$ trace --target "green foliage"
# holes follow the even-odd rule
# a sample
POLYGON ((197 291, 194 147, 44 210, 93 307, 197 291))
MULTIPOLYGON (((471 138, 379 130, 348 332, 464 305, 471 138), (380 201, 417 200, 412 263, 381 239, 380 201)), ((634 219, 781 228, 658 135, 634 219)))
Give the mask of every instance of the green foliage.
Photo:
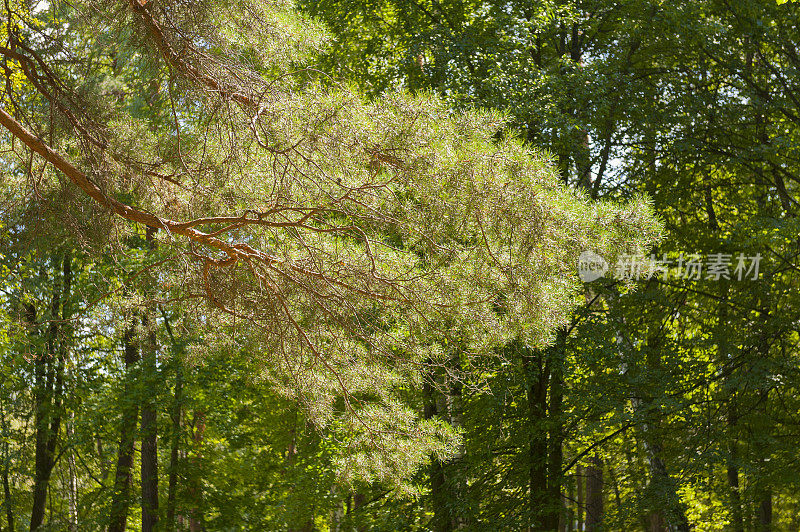
MULTIPOLYGON (((498 380, 490 396, 465 407, 464 416, 477 419, 475 429, 465 435, 466 485, 474 485, 482 503, 466 503, 457 511, 477 521, 500 522, 526 489, 529 439, 564 434, 568 471, 562 489, 573 494, 581 479, 572 458, 591 448, 601 449, 614 494, 606 499, 606 526, 627 530, 642 526, 655 516, 677 527, 683 513, 695 527, 724 527, 739 504, 745 516, 744 527, 755 526, 757 508, 767 499, 777 503, 796 491, 797 469, 780 458, 793 440, 786 432, 793 423, 769 410, 793 396, 797 350, 796 147, 797 123, 797 11, 770 1, 738 2, 616 3, 392 2, 307 1, 303 8, 327 24, 338 38, 319 62, 342 77, 356 79, 373 95, 400 84, 414 91, 434 90, 456 106, 485 105, 508 112, 510 124, 534 144, 550 148, 566 180, 595 194, 619 198, 646 191, 669 231, 655 251, 673 257, 694 252, 762 255, 759 281, 722 283, 712 280, 651 279, 631 295, 592 284, 588 298, 595 302, 578 315, 574 338, 569 339, 564 357, 565 387, 562 415, 548 414, 543 426, 524 426, 526 402, 519 399, 522 389, 508 375, 498 380), (518 398, 518 437, 508 429, 514 421, 490 422, 497 396, 518 398), (739 473, 741 504, 734 501, 727 471, 739 473), (504 479, 493 489, 487 488, 487 479, 504 479)), ((793 527, 776 509, 773 525, 793 527)), ((499 361, 492 375, 503 375, 511 369, 499 361)))
MULTIPOLYGON (((11 480, 10 506, 20 525, 31 508, 26 490, 35 473, 30 352, 44 349, 48 319, 27 330, 18 311, 27 302, 46 312, 56 277, 52 261, 69 248, 76 256, 74 335, 62 343, 72 352, 61 411, 75 414, 59 434, 60 457, 51 481, 51 527, 67 525, 70 501, 68 456, 78 460, 78 519, 84 529, 107 524, 124 406, 158 404, 162 509, 172 466, 179 476, 174 512, 184 523, 199 516, 207 529, 548 529, 553 512, 574 521, 590 468, 601 464, 605 491, 604 529, 736 529, 755 529, 760 507, 771 501, 773 529, 791 529, 797 489, 796 441, 798 308, 797 291, 797 11, 772 0, 745 2, 359 2, 326 0, 301 2, 310 17, 298 16, 289 2, 147 2, 7 3, 2 29, 10 47, 13 33, 48 65, 55 80, 26 74, 19 59, 8 57, 2 107, 67 157, 110 197, 165 223, 149 229, 114 216, 10 136, 2 138, 3 281, 3 462, 11 480), (592 248, 612 265, 627 254, 646 254, 655 242, 657 254, 762 254, 761 276, 753 281, 651 278, 632 288, 607 278, 582 287, 574 271, 579 252, 592 248), (146 384, 138 363, 126 370, 120 358, 121 337, 136 322, 139 343, 155 331, 161 362, 146 384), (258 255, 238 255, 173 230, 182 223, 258 255), (147 330, 135 315, 155 316, 147 330), (165 450, 177 441, 177 461, 165 450), (168 420, 178 408, 178 431, 168 420)), ((133 488, 127 525, 142 526, 133 488)))
MULTIPOLYGON (((156 235, 157 256, 127 249, 136 241, 135 227, 91 204, 47 167, 35 185, 39 196, 67 195, 52 212, 52 225, 66 227, 77 244, 94 253, 113 248, 121 268, 123 253, 159 268, 139 279, 150 286, 167 287, 163 300, 202 296, 210 306, 190 304, 185 311, 199 328, 205 323, 204 344, 192 347, 195 356, 248 350, 263 377, 285 398, 301 403, 315 424, 347 439, 347 446, 334 464, 344 479, 400 483, 432 454, 443 458, 456 452, 456 434, 438 419, 422 420, 404 397, 406 385, 421 382, 425 367, 458 350, 467 358, 480 357, 518 337, 533 347, 549 343, 553 328, 566 323, 579 289, 573 266, 581 250, 591 247, 611 258, 645 250, 661 229, 642 197, 623 204, 595 203, 561 185, 546 158, 510 136, 495 137, 503 119, 498 113, 475 110, 453 111, 431 94, 390 93, 369 102, 349 87, 320 85, 308 72, 291 73, 324 39, 315 24, 295 15, 289 6, 245 2, 157 3, 121 14, 105 3, 53 3, 33 19, 65 38, 63 50, 39 44, 34 52, 47 66, 49 93, 30 81, 50 106, 18 112, 54 112, 60 117, 46 133, 105 192, 133 209, 207 230, 229 241, 227 260, 211 246, 201 250, 169 230, 156 235), (230 250, 269 249, 265 254, 242 255, 230 250), (72 61, 57 62, 62 53, 72 61)), ((121 308, 145 305, 153 292, 139 290, 121 308)), ((33 46, 45 30, 17 28, 33 46)), ((19 178, 32 185, 33 171, 19 171, 19 178)))

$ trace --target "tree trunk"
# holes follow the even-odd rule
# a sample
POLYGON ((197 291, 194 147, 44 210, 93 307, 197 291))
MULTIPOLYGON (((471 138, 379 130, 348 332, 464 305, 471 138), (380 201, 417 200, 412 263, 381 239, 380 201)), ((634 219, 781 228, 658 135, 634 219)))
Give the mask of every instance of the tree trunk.
POLYGON ((112 460, 106 458, 105 450, 101 436, 99 434, 95 436, 95 448, 96 450, 100 468, 100 478, 104 484, 108 477, 111 468, 112 460))
POLYGON ((528 452, 529 464, 529 488, 530 522, 533 530, 544 530, 543 517, 548 495, 547 486, 547 439, 544 424, 546 413, 547 369, 543 363, 543 358, 540 351, 538 358, 524 357, 523 362, 528 380, 527 387, 527 393, 529 424, 530 431, 528 452))
MULTIPOLYGON (((68 455, 68 496, 69 511, 68 528, 68 532, 77 532, 78 528, 78 522, 77 499, 78 500, 75 455, 74 449, 71 448, 68 455)), ((69 441, 73 436, 74 412, 71 412, 70 417, 66 427, 66 436, 69 441)))
MULTIPOLYGON (((190 489, 190 495, 194 502, 194 506, 190 513, 189 526, 190 532, 201 532, 202 528, 202 516, 200 500, 201 496, 201 491, 198 478, 195 478, 190 489)), ((201 448, 204 436, 205 424, 205 412, 196 410, 194 420, 194 435, 193 437, 196 449, 195 462, 196 469, 200 470, 201 452, 201 448)))
POLYGON ((576 522, 577 526, 576 531, 581 532, 585 529, 584 528, 585 489, 584 491, 585 483, 585 471, 582 465, 577 465, 576 470, 577 512, 577 517, 576 522))
POLYGON ((139 352, 136 340, 136 325, 133 321, 126 329, 123 336, 124 352, 124 360, 126 369, 125 382, 121 402, 122 422, 120 432, 120 440, 109 524, 109 532, 124 532, 126 525, 129 503, 129 492, 134 453, 134 438, 137 424, 138 412, 138 402, 135 396, 135 367, 139 359, 139 352))
MULTIPOLYGON (((33 354, 34 374, 35 429, 35 470, 33 500, 30 524, 30 530, 35 530, 42 524, 44 517, 47 485, 46 474, 47 469, 46 460, 46 439, 49 426, 46 413, 45 401, 50 402, 47 392, 46 377, 48 371, 47 364, 48 354, 44 352, 38 353, 34 350, 33 354)), ((36 310, 31 304, 28 308, 28 317, 29 323, 36 324, 36 310)))
POLYGON ((177 472, 180 446, 181 426, 181 416, 183 400, 182 392, 183 388, 182 347, 176 341, 168 318, 162 309, 165 327, 171 342, 172 360, 175 367, 175 386, 172 413, 172 429, 167 504, 166 517, 168 530, 175 530, 176 524, 175 520, 177 485, 177 472))
MULTIPOLYGON (((284 471, 284 475, 292 475, 298 459, 297 435, 298 415, 299 405, 295 405, 293 411, 293 421, 289 431, 289 440, 287 448, 284 471)), ((286 532, 312 532, 314 527, 314 507, 305 505, 302 515, 293 515, 286 532)), ((356 503, 363 500, 363 495, 356 494, 356 503)))
POLYGON ((603 480, 602 461, 596 454, 590 459, 590 464, 586 469, 586 532, 596 532, 601 530, 603 515, 603 480))
POLYGON ((772 528, 772 492, 771 488, 761 489, 758 504, 758 525, 757 532, 771 532, 772 528))
MULTIPOLYGON (((77 471, 75 459, 75 451, 71 444, 69 453, 67 457, 69 481, 68 490, 69 511, 68 528, 69 532, 78 532, 78 500, 77 471)), ((67 253, 64 260, 64 299, 62 305, 62 326, 66 332, 62 333, 64 346, 71 345, 71 332, 67 327, 72 314, 69 297, 71 292, 72 272, 71 255, 67 253)), ((74 436, 74 425, 75 413, 73 409, 70 413, 66 426, 67 439, 71 441, 74 436)), ((66 361, 67 355, 66 349, 62 347, 62 360, 66 361)), ((67 370, 67 377, 72 381, 72 372, 67 370)))
POLYGON ((523 349, 522 361, 527 381, 526 385, 527 389, 529 440, 528 452, 529 466, 529 525, 531 530, 548 530, 546 521, 552 512, 549 504, 550 494, 548 487, 548 446, 546 425, 547 407, 547 391, 550 378, 550 370, 549 365, 546 361, 547 357, 545 351, 537 351, 530 353, 523 349))
MULTIPOLYGON (((466 484, 460 469, 463 457, 463 450, 459 449, 447 462, 442 462, 434 456, 430 457, 430 472, 431 502, 434 513, 429 525, 435 532, 459 530, 467 527, 469 523, 464 511, 465 505, 463 504, 466 491, 466 484)), ((453 357, 447 361, 447 368, 434 368, 430 370, 423 388, 424 400, 424 419, 438 418, 447 421, 456 429, 461 428, 463 410, 462 385, 458 378, 452 378, 452 372, 460 370, 458 357, 453 357)))
POLYGON ((568 484, 567 504, 566 505, 566 532, 572 532, 574 531, 576 515, 575 508, 576 504, 575 481, 571 480, 568 484))
MULTIPOLYGON (((645 449, 647 453, 650 467, 650 483, 656 486, 658 490, 666 494, 664 513, 659 509, 653 511, 654 515, 650 516, 651 522, 665 522, 672 530, 672 527, 679 532, 689 532, 689 524, 674 481, 669 474, 662 457, 663 453, 663 446, 660 436, 655 432, 661 409, 655 406, 651 397, 644 400, 632 401, 634 409, 647 415, 650 419, 641 425, 640 432, 645 449)), ((650 379, 656 379, 660 378, 661 367, 660 338, 656 337, 650 337, 647 342, 646 363, 650 379)))
MULTIPOLYGON (((354 511, 365 506, 367 502, 366 501, 365 496, 361 493, 356 492, 354 496, 353 501, 353 509, 354 511)), ((356 532, 367 532, 367 528, 363 523, 356 528, 356 532)))
POLYGON ((2 429, 3 443, 3 481, 4 505, 9 532, 13 532, 15 528, 10 485, 10 453, 9 446, 10 436, 5 416, 5 410, 0 407, 0 428, 2 429))
MULTIPOLYGON (((450 532, 454 529, 448 508, 448 496, 447 492, 444 465, 437 457, 431 455, 430 474, 431 503, 434 514, 428 526, 435 532, 450 532)), ((433 374, 428 377, 437 382, 431 382, 426 379, 423 390, 425 398, 424 411, 424 419, 431 419, 446 416, 446 404, 437 389, 438 380, 433 374)))
POLYGON ((563 517, 563 505, 562 492, 563 476, 562 471, 563 463, 563 428, 561 423, 564 387, 563 378, 563 363, 565 355, 567 333, 566 329, 559 329, 554 347, 547 349, 548 363, 551 368, 550 377, 548 415, 548 421, 550 425, 548 440, 548 455, 547 502, 545 508, 546 512, 543 521, 544 528, 549 531, 559 530, 563 517))
MULTIPOLYGON (((46 499, 50 468, 47 452, 49 437, 52 394, 51 356, 52 350, 52 343, 49 337, 46 342, 45 352, 34 354, 34 377, 35 387, 34 391, 35 411, 35 455, 34 486, 30 525, 30 531, 38 530, 44 520, 46 499)), ((58 286, 54 280, 52 305, 56 307, 59 297, 58 286)), ((57 327, 55 319, 51 319, 48 336, 53 333, 53 328, 57 327)))
POLYGON ((662 515, 659 511, 652 511, 647 517, 647 532, 663 532, 669 530, 665 525, 662 515))
MULTIPOLYGON (((461 446, 446 466, 446 473, 449 489, 451 526, 455 530, 461 530, 468 527, 469 523, 465 514, 466 504, 465 506, 466 482, 461 468, 464 455, 464 451, 461 446)), ((463 385, 459 379, 446 376, 448 382, 446 387, 447 391, 446 405, 449 422, 458 431, 463 425, 463 385)), ((458 357, 450 359, 450 367, 460 369, 458 357)))
MULTIPOLYGON (((739 454, 738 449, 739 430, 738 425, 738 396, 735 382, 729 382, 732 376, 727 376, 722 393, 728 397, 727 412, 727 425, 728 455, 726 461, 726 473, 730 500, 731 532, 744 532, 744 523, 740 489, 738 463, 739 454)), ((730 286, 726 283, 722 288, 721 297, 722 303, 719 309, 719 316, 714 334, 717 347, 717 364, 722 372, 729 366, 731 353, 728 338, 728 306, 725 302, 728 298, 730 286)), ((709 210, 715 219, 713 207, 709 206, 709 210)))
POLYGON ((48 486, 56 458, 55 450, 61 425, 64 368, 67 351, 67 334, 60 324, 66 324, 71 317, 67 302, 71 288, 71 256, 67 251, 61 261, 54 259, 53 287, 49 320, 45 342, 45 352, 34 359, 34 370, 36 382, 34 394, 36 404, 35 469, 33 500, 31 512, 30 530, 37 530, 42 524, 44 520, 48 486), (59 265, 62 270, 59 275, 59 265))
MULTIPOLYGON (((729 434, 727 465, 727 478, 730 497, 731 523, 731 532, 744 532, 744 524, 740 490, 739 474, 737 465, 738 455, 738 445, 733 434, 729 434)), ((731 433, 735 431, 737 423, 736 407, 735 398, 735 394, 730 397, 730 402, 728 406, 728 428, 731 433)))
POLYGON ((154 328, 156 322, 145 315, 142 319, 147 340, 142 359, 142 381, 143 387, 140 391, 142 399, 141 416, 141 431, 142 435, 141 452, 142 531, 151 532, 157 527, 159 506, 158 479, 157 431, 157 416, 154 396, 158 387, 156 373, 157 369, 156 340, 154 328))
POLYGON ((346 509, 344 502, 340 500, 339 492, 334 485, 330 487, 330 494, 331 498, 338 501, 331 512, 331 521, 330 532, 342 532, 342 526, 344 522, 346 509))

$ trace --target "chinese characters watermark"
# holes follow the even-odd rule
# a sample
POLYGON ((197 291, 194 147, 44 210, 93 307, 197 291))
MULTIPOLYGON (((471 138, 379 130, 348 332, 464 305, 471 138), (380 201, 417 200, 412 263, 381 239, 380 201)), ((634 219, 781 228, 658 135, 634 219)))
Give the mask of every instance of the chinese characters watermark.
POLYGON ((641 255, 621 255, 615 264, 609 265, 603 257, 591 251, 585 251, 579 255, 578 271, 580 279, 584 282, 591 282, 610 273, 612 277, 626 281, 646 280, 656 278, 666 281, 672 279, 697 280, 758 280, 761 257, 760 253, 750 256, 741 253, 713 253, 706 255, 695 253, 687 254, 681 253, 676 257, 663 254, 660 258, 653 254, 648 257, 641 255))

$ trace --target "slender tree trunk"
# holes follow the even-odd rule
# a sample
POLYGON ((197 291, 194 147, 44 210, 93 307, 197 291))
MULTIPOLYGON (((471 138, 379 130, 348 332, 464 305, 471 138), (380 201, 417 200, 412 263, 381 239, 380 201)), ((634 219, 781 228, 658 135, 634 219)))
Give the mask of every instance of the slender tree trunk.
MULTIPOLYGON (((189 526, 190 532, 201 532, 202 528, 202 514, 200 501, 201 493, 199 482, 199 478, 195 478, 190 489, 190 495, 194 502, 194 508, 190 511, 189 526)), ((194 420, 194 441, 196 450, 195 463, 197 470, 200 470, 201 452, 201 447, 204 439, 205 423, 205 412, 196 410, 194 420)))
POLYGON ((42 524, 44 520, 48 486, 56 458, 55 450, 62 420, 62 403, 64 370, 67 353, 67 333, 62 326, 70 317, 67 300, 71 289, 71 254, 68 252, 54 261, 53 288, 45 346, 46 352, 35 359, 36 390, 35 394, 36 401, 35 471, 33 501, 31 513, 30 530, 37 530, 42 524))
MULTIPOLYGON (((298 415, 299 405, 295 405, 293 413, 293 422, 289 432, 290 437, 287 449, 284 472, 291 475, 297 462, 298 453, 297 442, 297 436, 298 415)), ((305 507, 302 516, 296 516, 288 526, 288 532, 312 532, 314 528, 314 506, 305 507)), ((363 501, 363 495, 356 493, 356 502, 363 501)))
MULTIPOLYGON (((60 351, 61 357, 62 373, 68 357, 68 346, 72 345, 72 332, 70 322, 72 315, 71 299, 72 267, 71 254, 67 252, 64 258, 63 270, 64 282, 64 294, 61 311, 62 325, 62 347, 60 351)), ((74 448, 71 446, 68 456, 69 494, 69 532, 76 532, 78 528, 78 512, 77 508, 78 502, 77 474, 74 448)), ((70 412, 69 419, 66 425, 66 433, 69 441, 74 437, 74 422, 75 414, 74 410, 70 412)), ((67 370, 67 377, 72 380, 71 370, 67 370)))
MULTIPOLYGON (((466 481, 461 469, 464 453, 463 448, 459 448, 453 456, 444 466, 449 502, 449 512, 452 530, 461 530, 469 526, 465 513, 466 506, 464 502, 466 491, 466 481)), ((446 396, 442 397, 448 420, 455 429, 460 429, 463 425, 463 385, 459 379, 446 372, 444 378, 446 396)), ((459 357, 452 357, 449 362, 449 367, 455 371, 461 371, 459 357)))
POLYGON ((146 347, 143 351, 142 364, 142 380, 143 388, 140 392, 142 400, 141 415, 141 480, 142 502, 142 532, 152 532, 156 528, 158 521, 159 498, 158 487, 157 423, 157 416, 154 396, 159 384, 156 377, 157 365, 155 326, 155 321, 146 315, 142 319, 146 337, 146 347))
POLYGON ((547 469, 548 463, 547 432, 544 427, 547 407, 547 388, 549 377, 549 369, 544 362, 543 351, 537 351, 538 357, 523 356, 523 363, 527 377, 527 393, 529 424, 529 485, 530 525, 533 530, 547 530, 544 521, 548 510, 547 506, 548 498, 547 469))
POLYGON ((734 391, 729 400, 727 422, 729 432, 728 437, 727 479, 730 496, 731 524, 731 532, 744 532, 744 523, 740 489, 738 462, 738 444, 736 436, 738 422, 737 409, 737 397, 734 391))
POLYGON ((584 519, 585 497, 584 498, 585 490, 584 491, 585 483, 585 471, 582 465, 578 465, 576 468, 576 480, 577 502, 577 531, 582 532, 584 529, 584 519))
POLYGON ((433 502, 434 517, 429 525, 434 532, 451 532, 453 529, 450 519, 449 511, 447 510, 446 485, 444 471, 444 467, 440 460, 433 458, 430 467, 431 497, 433 502))
MULTIPOLYGON (((759 461, 759 471, 758 475, 760 481, 760 485, 757 490, 756 511, 757 516, 756 532, 772 532, 772 526, 773 509, 772 498, 772 489, 765 477, 767 476, 766 468, 767 462, 762 455, 759 461)), ((770 419, 770 414, 768 410, 769 391, 761 391, 760 396, 761 403, 758 409, 760 415, 765 419, 770 419)), ((770 350, 765 344, 761 351, 766 356, 770 350)), ((766 337, 763 342, 766 344, 766 337)))
MULTIPOLYGON (((76 472, 75 455, 74 449, 70 449, 68 456, 68 488, 69 492, 68 497, 69 509, 68 532, 77 532, 78 528, 78 520, 77 501, 78 497, 76 472)), ((67 424, 66 429, 66 434, 69 441, 74 435, 73 431, 74 417, 74 411, 70 415, 70 420, 67 424)))
POLYGON ((13 532, 15 528, 12 504, 10 482, 10 451, 9 446, 10 436, 5 416, 5 410, 0 407, 0 428, 2 429, 3 441, 3 484, 4 502, 3 504, 8 525, 9 532, 13 532))
MULTIPOLYGON (((436 532, 458 530, 467 527, 469 523, 463 510, 465 506, 463 503, 466 491, 464 477, 459 469, 463 458, 463 450, 459 449, 450 460, 444 463, 434 456, 430 457, 430 471, 431 503, 435 514, 428 525, 436 532)), ((447 369, 436 368, 431 370, 424 385, 424 410, 423 414, 426 419, 438 418, 446 421, 456 428, 461 427, 463 410, 462 400, 462 385, 458 379, 452 377, 451 371, 459 370, 459 360, 454 357, 447 361, 447 369)))
MULTIPOLYGON (((729 493, 729 501, 731 521, 730 526, 731 532, 744 532, 744 523, 740 489, 738 463, 739 456, 738 443, 739 436, 738 421, 738 395, 735 382, 731 382, 731 376, 727 376, 721 393, 728 397, 726 417, 728 455, 726 459, 726 474, 729 493)), ((721 371, 725 370, 730 362, 730 347, 728 339, 728 306, 725 302, 728 297, 730 287, 729 283, 725 283, 721 292, 721 303, 719 308, 717 325, 714 332, 717 349, 717 363, 721 371)), ((717 219, 711 199, 706 199, 710 222, 717 219)), ((711 230, 718 231, 719 227, 714 221, 711 230)))
MULTIPOLYGON (((45 442, 47 426, 47 420, 45 415, 46 383, 47 368, 46 363, 46 353, 33 349, 32 353, 33 359, 35 416, 35 464, 34 491, 30 527, 32 531, 40 526, 44 517, 46 490, 46 486, 44 482, 45 466, 45 442)), ((27 320, 35 329, 36 319, 36 309, 30 304, 27 308, 27 320)))
MULTIPOLYGON (((45 412, 45 392, 42 390, 35 394, 37 411, 35 416, 36 424, 35 449, 35 470, 33 500, 30 525, 30 530, 35 531, 40 527, 44 519, 47 489, 49 480, 49 469, 47 453, 47 439, 48 421, 45 412)), ((37 368, 36 375, 40 383, 44 380, 44 370, 37 368)), ((40 359, 35 362, 40 367, 47 363, 40 359)))
POLYGON ((111 467, 112 462, 111 459, 107 459, 104 447, 102 442, 102 438, 98 435, 96 435, 95 440, 95 447, 97 454, 100 467, 100 478, 103 482, 104 485, 108 477, 111 467))
MULTIPOLYGON (((361 493, 356 492, 354 496, 353 501, 353 510, 355 511, 365 506, 367 503, 365 496, 361 493)), ((367 532, 367 528, 363 523, 356 528, 356 532, 367 532)))
POLYGON ((331 512, 331 521, 330 532, 342 532, 342 527, 345 517, 345 508, 344 501, 340 500, 340 492, 335 486, 331 486, 329 493, 331 498, 338 501, 331 512))
MULTIPOLYGON (((650 516, 652 522, 665 522, 679 532, 689 532, 690 527, 674 481, 669 474, 662 457, 663 453, 663 447, 661 439, 655 431, 660 409, 654 407, 651 399, 633 401, 633 408, 647 415, 651 419, 642 424, 640 431, 643 443, 648 455, 648 459, 650 467, 650 482, 655 485, 666 494, 663 510, 659 509, 654 511, 654 515, 650 516)), ((660 378, 661 366, 660 338, 656 337, 650 337, 647 343, 646 361, 649 378, 654 379, 660 378)))
POLYGON ((757 532, 771 532, 772 528, 772 492, 771 488, 761 489, 758 504, 758 525, 757 532))
POLYGON ((543 522, 545 529, 550 531, 559 530, 564 508, 562 496, 563 476, 562 472, 563 462, 563 428, 561 422, 562 414, 564 386, 563 379, 563 363, 565 355, 567 332, 565 328, 558 331, 555 345, 547 351, 549 365, 552 369, 550 377, 548 415, 548 421, 550 425, 548 440, 548 491, 545 518, 543 522))
MULTIPOLYGON (((187 529, 187 524, 188 516, 184 513, 179 513, 176 517, 176 529, 181 531, 187 529)), ((186 463, 187 459, 187 452, 185 448, 179 450, 179 459, 182 463, 186 463)))
POLYGON ((572 532, 574 531, 576 515, 575 508, 576 504, 575 481, 571 480, 568 484, 568 491, 566 509, 567 507, 566 516, 566 532, 572 532))
POLYGON ((53 289, 51 302, 50 323, 47 332, 44 351, 35 355, 34 360, 34 370, 35 388, 34 392, 35 410, 35 447, 33 501, 31 510, 30 531, 36 531, 44 521, 47 491, 51 469, 50 462, 52 458, 48 453, 50 436, 49 432, 51 424, 53 387, 54 381, 52 360, 54 349, 54 337, 57 333, 57 322, 55 318, 60 298, 60 284, 54 272, 53 289))
POLYGON ((590 192, 592 190, 591 173, 591 155, 589 149, 589 134, 587 129, 582 129, 576 133, 578 137, 575 143, 574 158, 577 183, 577 187, 590 192))
POLYGON ((138 414, 138 402, 136 398, 135 373, 139 357, 135 320, 127 326, 123 336, 124 352, 124 360, 126 369, 125 382, 121 402, 122 421, 120 432, 120 440, 109 524, 109 532, 123 532, 126 526, 129 503, 129 494, 134 454, 134 443, 138 414))
MULTIPOLYGON (((453 529, 448 503, 444 465, 437 457, 431 455, 430 474, 431 500, 432 508, 434 514, 429 524, 430 528, 435 532, 451 532, 453 529)), ((437 389, 438 379, 433 374, 428 377, 435 380, 436 384, 427 380, 424 385, 423 392, 425 397, 424 412, 425 419, 431 419, 446 416, 446 404, 437 389)))
POLYGON ((604 507, 603 502, 603 480, 602 461, 596 454, 590 459, 590 464, 586 470, 586 532, 596 532, 601 531, 604 507))
POLYGON ((172 429, 167 504, 166 517, 168 530, 174 530, 176 526, 175 518, 177 486, 177 472, 180 446, 181 426, 181 416, 183 401, 183 383, 182 350, 175 338, 168 318, 162 309, 165 327, 171 342, 172 350, 172 359, 175 369, 175 386, 172 413, 172 429))

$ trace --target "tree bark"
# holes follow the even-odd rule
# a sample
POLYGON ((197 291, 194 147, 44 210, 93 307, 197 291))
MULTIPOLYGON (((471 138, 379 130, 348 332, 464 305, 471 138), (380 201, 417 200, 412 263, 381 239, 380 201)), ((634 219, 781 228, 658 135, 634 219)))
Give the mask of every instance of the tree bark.
POLYGON ((729 444, 729 453, 727 471, 727 479, 730 492, 731 520, 731 527, 732 532, 744 532, 744 524, 741 499, 738 467, 734 464, 738 454, 736 442, 731 441, 729 444))
MULTIPOLYGON (((435 532, 451 532, 454 528, 447 505, 448 501, 444 465, 436 456, 431 456, 430 471, 431 505, 434 514, 428 526, 435 532)), ((445 402, 438 392, 434 383, 427 380, 432 379, 438 382, 436 375, 431 374, 424 384, 423 393, 425 397, 424 412, 424 419, 431 419, 446 416, 446 406, 445 402)))
POLYGON ((45 345, 46 352, 34 358, 34 370, 36 382, 34 393, 36 407, 35 420, 36 425, 35 446, 35 469, 33 501, 31 512, 30 530, 37 530, 42 524, 44 520, 48 486, 56 458, 55 450, 62 420, 62 403, 64 370, 67 351, 67 333, 62 328, 61 324, 65 324, 70 317, 67 302, 71 288, 71 255, 67 251, 62 258, 54 260, 53 287, 45 345), (59 275, 59 265, 62 269, 59 275))
POLYGON ((135 397, 135 367, 139 360, 139 349, 136 340, 136 326, 134 321, 126 328, 123 336, 124 354, 124 359, 126 370, 125 382, 121 402, 122 422, 120 432, 120 440, 109 524, 109 532, 123 532, 126 526, 129 503, 129 493, 134 453, 134 440, 138 415, 138 402, 135 397))
MULTIPOLYGON (((460 530, 467 528, 469 524, 465 514, 465 504, 466 484, 464 476, 460 470, 464 454, 464 448, 460 448, 444 466, 448 492, 451 527, 455 530, 460 530)), ((445 378, 445 389, 447 394, 443 401, 449 423, 456 429, 460 429, 463 425, 463 384, 458 378, 454 378, 447 372, 445 378)), ((461 371, 460 363, 458 357, 452 357, 449 362, 450 369, 461 371)))
MULTIPOLYGON (((357 492, 354 496, 353 501, 353 509, 354 511, 365 506, 367 503, 365 496, 361 493, 357 492)), ((367 528, 363 523, 356 528, 356 532, 367 532, 367 528)))
MULTIPOLYGON (((201 491, 198 479, 194 479, 190 488, 190 495, 194 502, 194 508, 190 511, 189 526, 190 532, 201 532, 202 528, 202 516, 200 500, 201 495, 201 491)), ((194 441, 196 450, 196 454, 194 458, 196 468, 200 470, 201 452, 201 448, 204 437, 205 425, 205 412, 196 410, 194 418, 194 441)))
MULTIPOLYGON (((68 499, 69 509, 68 532, 77 532, 78 528, 78 519, 77 502, 78 498, 77 487, 77 479, 75 457, 74 449, 70 449, 68 456, 68 474, 69 478, 68 483, 68 499)), ((74 421, 74 412, 71 412, 70 419, 67 423, 66 430, 66 435, 68 440, 74 437, 73 427, 74 421)))
POLYGON ((140 392, 142 400, 141 415, 141 456, 142 532, 152 532, 157 527, 159 505, 158 478, 157 431, 157 415, 154 397, 158 384, 156 376, 157 356, 156 352, 155 321, 145 314, 142 319, 147 340, 142 359, 142 377, 141 382, 143 386, 140 392))
POLYGON ((562 495, 563 475, 562 471, 563 453, 563 428, 561 422, 563 403, 564 386, 563 377, 563 363, 565 355, 567 332, 565 328, 558 331, 555 345, 547 350, 548 363, 551 368, 550 375, 548 415, 548 421, 550 425, 548 437, 548 460, 547 501, 543 523, 545 529, 551 531, 560 529, 560 525, 563 520, 563 502, 562 495))
MULTIPOLYGON (((72 333, 69 325, 72 315, 72 309, 70 303, 72 276, 72 267, 71 254, 67 252, 64 258, 63 268, 64 288, 64 295, 61 308, 62 336, 61 360, 62 370, 67 358, 67 346, 71 344, 72 333)), ((78 512, 77 508, 78 502, 77 473, 75 459, 75 450, 71 446, 68 456, 69 492, 68 496, 69 508, 69 532, 76 532, 78 528, 78 512)), ((67 439, 73 438, 75 412, 71 411, 66 426, 67 439)), ((71 373, 68 369, 67 377, 71 379, 71 373)))
POLYGON ((603 502, 603 480, 602 461, 596 453, 590 460, 590 464, 586 469, 586 532, 596 532, 601 530, 602 524, 604 507, 603 502))
POLYGON ((576 517, 575 508, 576 495, 575 490, 575 482, 571 480, 568 484, 566 511, 566 527, 565 525, 566 532, 573 532, 574 530, 576 517))
POLYGON ((529 491, 530 521, 532 530, 547 530, 544 522, 547 512, 548 495, 547 470, 548 463, 547 432, 544 427, 547 408, 547 390, 549 378, 549 369, 545 363, 543 351, 538 351, 536 357, 527 356, 523 355, 523 364, 527 378, 527 395, 529 423, 529 445, 528 449, 529 467, 529 491))
MULTIPOLYGON (((34 391, 35 411, 35 463, 33 500, 31 513, 30 526, 31 531, 38 529, 44 520, 47 486, 49 479, 49 470, 47 452, 47 441, 49 437, 49 410, 51 398, 51 388, 49 363, 51 343, 48 338, 44 352, 34 354, 34 377, 35 387, 34 391)), ((54 281, 53 300, 57 305, 56 285, 54 281)), ((50 329, 56 325, 54 319, 50 329)))
POLYGON ((162 314, 166 330, 171 342, 172 359, 175 369, 175 386, 172 413, 172 429, 168 487, 166 517, 168 530, 175 530, 176 526, 175 518, 177 487, 177 472, 180 447, 181 425, 181 417, 183 402, 183 384, 182 349, 177 342, 168 318, 162 308, 162 314))
POLYGON ((758 503, 758 525, 757 532, 771 532, 772 528, 772 490, 769 488, 765 488, 760 491, 760 495, 758 503))
MULTIPOLYGON (((660 410, 654 403, 654 399, 649 397, 644 400, 633 400, 634 409, 646 415, 649 419, 641 425, 640 432, 648 457, 650 468, 650 483, 665 491, 667 498, 663 510, 657 509, 651 517, 651 522, 664 522, 679 532, 689 532, 690 527, 674 481, 670 475, 663 460, 663 447, 661 437, 655 432, 660 410)), ((661 368, 660 338, 654 336, 648 339, 646 357, 647 370, 651 378, 658 378, 661 368)))
POLYGON ((585 489, 585 471, 582 465, 577 465, 576 470, 577 512, 577 517, 576 521, 577 527, 577 531, 580 532, 584 530, 585 489))
POLYGON ((737 395, 734 390, 730 396, 728 404, 727 419, 728 434, 727 479, 730 499, 731 523, 731 532, 744 532, 744 523, 740 489, 738 462, 739 457, 738 444, 738 432, 737 395))
POLYGON ((3 480, 4 506, 9 532, 13 532, 15 528, 10 485, 10 458, 9 443, 10 437, 4 409, 0 403, 0 428, 2 429, 3 443, 3 480))

